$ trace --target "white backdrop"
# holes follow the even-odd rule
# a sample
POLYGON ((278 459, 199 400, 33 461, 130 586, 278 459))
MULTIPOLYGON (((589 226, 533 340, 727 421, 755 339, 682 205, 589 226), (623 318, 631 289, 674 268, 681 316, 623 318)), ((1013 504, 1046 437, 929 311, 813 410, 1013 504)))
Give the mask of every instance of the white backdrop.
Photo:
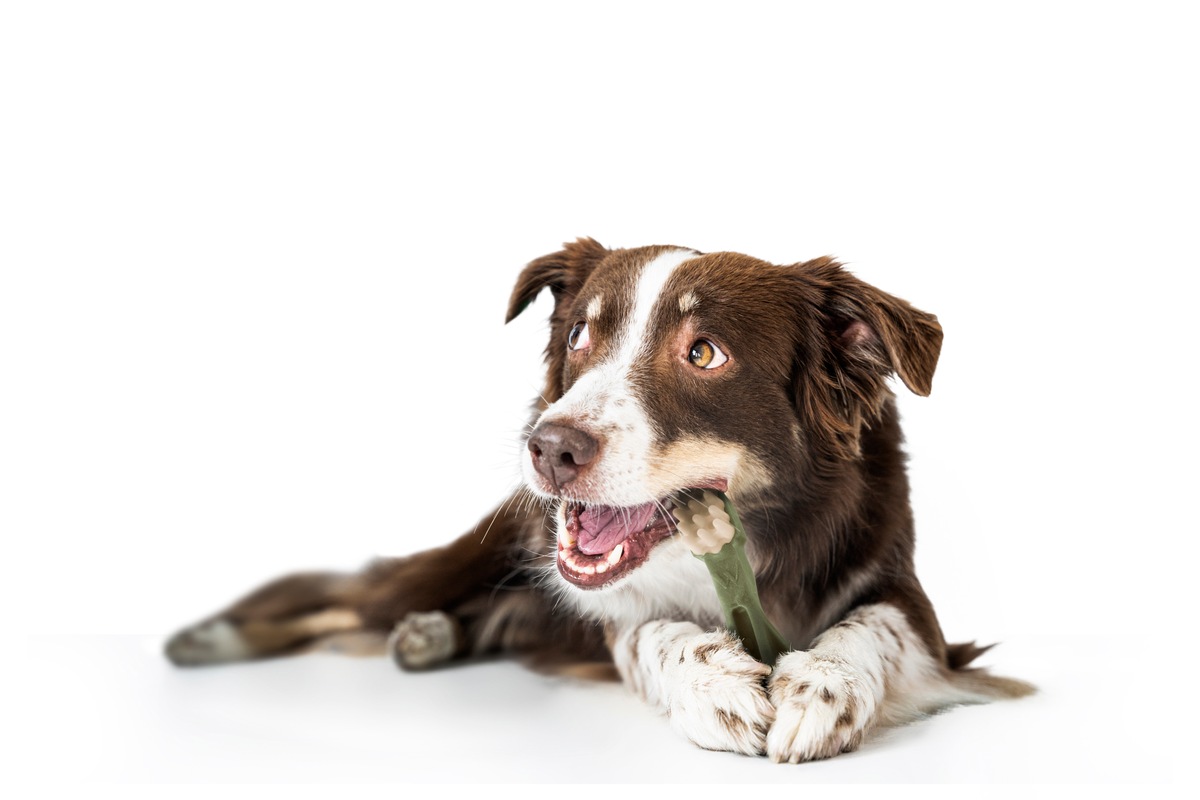
POLYGON ((516 483, 517 433, 539 384, 548 296, 506 328, 502 317, 513 280, 525 262, 581 235, 614 247, 660 243, 745 252, 783 264, 834 253, 861 277, 940 316, 947 337, 931 398, 904 397, 919 537, 919 570, 950 639, 1143 635, 1165 650, 1181 609, 1180 578, 1197 529, 1181 502, 1195 480, 1191 309, 1198 255, 1194 30, 1179 4, 475 3, 242 3, 7 3, 0 10, 0 383, 0 496, 10 616, 27 635, 133 634, 159 638, 275 574, 302 567, 352 568, 378 553, 404 553, 444 542, 469 528, 516 483))

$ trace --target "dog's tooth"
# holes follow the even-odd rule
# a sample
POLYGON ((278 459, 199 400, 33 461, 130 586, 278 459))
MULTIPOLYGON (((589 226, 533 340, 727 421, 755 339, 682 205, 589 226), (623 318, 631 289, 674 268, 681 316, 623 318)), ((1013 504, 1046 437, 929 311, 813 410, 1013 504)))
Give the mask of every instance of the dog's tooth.
POLYGON ((595 573, 602 573, 606 571, 609 566, 607 562, 602 561, 595 564, 595 573))
POLYGON ((606 559, 607 563, 614 566, 621 558, 623 554, 624 543, 620 543, 609 553, 606 559))
POLYGON ((585 565, 579 570, 585 574, 592 575, 596 573, 596 568, 592 565, 585 565))

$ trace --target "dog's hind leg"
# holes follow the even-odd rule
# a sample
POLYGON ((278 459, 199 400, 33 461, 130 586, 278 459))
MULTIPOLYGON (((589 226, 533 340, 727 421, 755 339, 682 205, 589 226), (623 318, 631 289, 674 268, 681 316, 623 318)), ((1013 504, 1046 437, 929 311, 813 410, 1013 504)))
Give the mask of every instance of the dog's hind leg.
POLYGON ((408 668, 427 668, 456 658, 500 651, 534 654, 572 647, 579 656, 591 659, 601 635, 578 628, 582 623, 554 615, 550 599, 530 582, 534 571, 530 553, 545 552, 546 522, 540 511, 528 512, 511 501, 485 519, 477 529, 445 546, 397 559, 377 560, 358 573, 300 573, 272 581, 218 613, 173 635, 166 645, 166 657, 179 666, 207 665, 265 658, 325 648, 356 651, 366 648, 380 653, 389 634, 396 660, 408 668))
POLYGON ((526 584, 481 593, 448 611, 411 612, 395 626, 387 642, 387 650, 398 666, 406 670, 421 670, 440 666, 451 660, 499 654, 521 657, 529 667, 542 672, 588 678, 614 680, 618 678, 600 625, 583 620, 568 610, 557 611, 554 598, 535 586, 526 584))
POLYGON ((168 640, 165 651, 168 658, 178 666, 194 666, 256 659, 302 651, 325 638, 340 634, 359 633, 364 630, 362 618, 354 606, 359 587, 359 576, 333 573, 299 573, 272 581, 239 600, 224 610, 177 633, 168 640))

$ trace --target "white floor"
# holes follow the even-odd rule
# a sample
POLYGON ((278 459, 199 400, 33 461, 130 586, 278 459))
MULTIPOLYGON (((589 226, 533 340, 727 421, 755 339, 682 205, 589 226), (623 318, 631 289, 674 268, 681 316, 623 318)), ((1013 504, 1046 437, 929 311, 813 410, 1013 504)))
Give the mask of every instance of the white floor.
POLYGON ((15 782, 303 782, 543 782, 588 783, 632 782, 779 783, 836 782, 1172 782, 1172 761, 1166 752, 1178 735, 1168 724, 1184 715, 1161 689, 1166 677, 1144 675, 1149 647, 1094 638, 1012 641, 993 652, 1006 672, 1035 681, 1043 688, 1039 696, 1016 702, 958 709, 880 736, 855 754, 799 767, 696 749, 616 684, 582 684, 534 675, 511 663, 485 663, 424 674, 399 674, 387 660, 319 655, 224 668, 176 670, 160 658, 158 639, 114 636, 28 638, 27 673, 8 729, 24 732, 15 782))

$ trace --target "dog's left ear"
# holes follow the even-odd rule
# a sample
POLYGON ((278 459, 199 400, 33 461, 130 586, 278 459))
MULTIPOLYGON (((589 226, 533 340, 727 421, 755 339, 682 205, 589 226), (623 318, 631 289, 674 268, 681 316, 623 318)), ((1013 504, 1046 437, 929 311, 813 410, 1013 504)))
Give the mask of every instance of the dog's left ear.
POLYGON ((914 394, 929 395, 942 341, 942 330, 935 317, 853 276, 831 258, 823 258, 797 265, 796 273, 805 287, 806 303, 816 314, 806 340, 820 345, 801 353, 795 380, 797 405, 815 432, 824 432, 812 441, 833 459, 852 456, 859 451, 861 432, 878 416, 888 395, 886 380, 895 373, 914 394))
POLYGON ((811 294, 811 301, 817 307, 822 333, 828 343, 826 373, 842 396, 839 404, 846 409, 856 401, 875 409, 888 375, 896 374, 917 395, 927 396, 934 385, 934 372, 942 347, 942 328, 934 314, 927 313, 847 272, 836 260, 826 257, 797 265, 797 271, 811 294))
POLYGON ((556 305, 565 297, 574 297, 580 289, 593 267, 610 251, 591 238, 581 238, 573 242, 565 243, 563 250, 536 259, 528 264, 519 276, 510 298, 505 322, 510 322, 526 309, 543 289, 550 288, 555 297, 556 305))
POLYGON ((835 357, 845 369, 863 379, 870 373, 881 375, 895 373, 914 394, 929 396, 944 334, 936 316, 915 308, 906 301, 880 290, 849 273, 833 260, 826 258, 804 265, 806 271, 818 280, 824 295, 823 310, 835 357))

